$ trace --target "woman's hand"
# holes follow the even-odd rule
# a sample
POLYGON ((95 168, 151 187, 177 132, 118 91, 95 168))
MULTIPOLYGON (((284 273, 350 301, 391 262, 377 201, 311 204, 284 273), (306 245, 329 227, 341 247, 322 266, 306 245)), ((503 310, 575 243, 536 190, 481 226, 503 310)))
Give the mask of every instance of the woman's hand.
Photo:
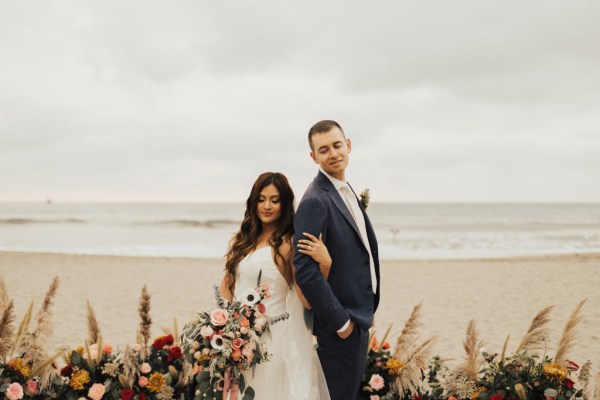
POLYGON ((311 234, 307 233, 302 233, 308 239, 300 239, 298 242, 298 251, 311 257, 318 265, 323 275, 327 280, 332 262, 332 260, 328 251, 322 240, 322 234, 320 234, 318 239, 311 234))

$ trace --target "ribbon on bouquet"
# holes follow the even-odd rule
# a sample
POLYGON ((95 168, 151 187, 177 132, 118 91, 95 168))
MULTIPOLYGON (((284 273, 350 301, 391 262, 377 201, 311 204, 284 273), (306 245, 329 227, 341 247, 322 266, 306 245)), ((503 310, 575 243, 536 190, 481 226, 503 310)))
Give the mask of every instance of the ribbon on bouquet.
POLYGON ((240 389, 236 382, 231 369, 228 369, 225 373, 223 391, 224 396, 223 397, 224 399, 235 400, 239 400, 240 389), (226 393, 229 393, 229 397, 227 397, 226 393))

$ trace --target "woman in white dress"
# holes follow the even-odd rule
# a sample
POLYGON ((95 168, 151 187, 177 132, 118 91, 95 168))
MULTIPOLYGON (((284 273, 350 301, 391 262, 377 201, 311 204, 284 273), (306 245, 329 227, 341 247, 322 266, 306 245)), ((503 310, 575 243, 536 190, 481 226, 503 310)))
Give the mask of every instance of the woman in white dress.
MULTIPOLYGON (((245 382, 255 390, 256 400, 286 399, 295 400, 329 400, 328 391, 309 327, 311 318, 305 315, 305 309, 310 307, 293 281, 292 246, 294 219, 294 195, 286 177, 279 173, 266 172, 260 175, 254 184, 246 203, 246 210, 240 229, 232 240, 228 249, 225 273, 221 286, 223 297, 231 302, 234 297, 238 298, 256 286, 258 274, 262 272, 262 283, 269 284, 271 297, 264 300, 267 315, 273 317, 288 311, 290 318, 271 327, 269 332, 263 335, 268 351, 272 356, 270 360, 245 373, 245 382)), ((311 236, 306 239, 312 246, 311 256, 319 263, 323 272, 327 277, 331 263, 327 250, 320 239, 311 236)), ((233 388, 231 398, 238 397, 233 388)), ((228 395, 224 394, 223 398, 227 399, 228 395)))

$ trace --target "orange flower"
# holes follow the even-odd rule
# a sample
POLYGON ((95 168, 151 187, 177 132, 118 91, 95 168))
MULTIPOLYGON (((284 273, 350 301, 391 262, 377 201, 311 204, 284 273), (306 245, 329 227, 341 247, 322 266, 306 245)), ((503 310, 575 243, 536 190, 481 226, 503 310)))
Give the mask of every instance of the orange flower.
POLYGON ((377 351, 378 347, 378 342, 376 337, 374 335, 371 342, 371 348, 373 351, 377 351))
POLYGON ((388 349, 390 348, 390 343, 387 341, 385 341, 383 345, 383 349, 387 350, 388 349))
POLYGON ((245 317, 243 317, 240 321, 240 326, 244 327, 249 328, 250 324, 248 319, 245 317))
POLYGON ((235 361, 237 361, 241 358, 242 354, 240 349, 234 349, 231 354, 231 358, 235 361))

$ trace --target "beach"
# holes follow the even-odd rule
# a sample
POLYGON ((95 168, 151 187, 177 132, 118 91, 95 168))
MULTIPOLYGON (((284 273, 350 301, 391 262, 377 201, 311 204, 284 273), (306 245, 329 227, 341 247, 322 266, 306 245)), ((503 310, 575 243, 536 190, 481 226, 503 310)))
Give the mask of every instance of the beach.
MULTIPOLYGON (((571 254, 563 255, 454 260, 383 260, 381 266, 382 297, 375 323, 376 333, 381 336, 393 321, 392 339, 397 335, 415 305, 422 302, 421 340, 437 336, 434 353, 458 363, 462 355, 462 346, 468 321, 475 321, 486 350, 491 353, 501 352, 506 336, 510 335, 508 350, 513 351, 527 330, 534 315, 545 306, 556 305, 551 315, 551 330, 547 354, 552 355, 571 311, 585 298, 584 319, 577 327, 578 338, 569 358, 581 364, 587 360, 598 363, 600 359, 600 254, 571 254)), ((138 324, 138 301, 142 287, 146 284, 152 297, 153 336, 162 334, 162 327, 173 329, 174 319, 182 326, 196 310, 211 308, 214 304, 214 286, 221 281, 224 263, 223 259, 193 258, 104 256, 16 252, 0 252, 0 274, 6 283, 10 298, 14 300, 18 324, 32 299, 37 310, 53 277, 60 277, 60 286, 53 309, 54 335, 49 344, 50 351, 61 345, 80 346, 87 337, 86 302, 90 301, 97 315, 104 341, 120 347, 134 343, 138 324)))

